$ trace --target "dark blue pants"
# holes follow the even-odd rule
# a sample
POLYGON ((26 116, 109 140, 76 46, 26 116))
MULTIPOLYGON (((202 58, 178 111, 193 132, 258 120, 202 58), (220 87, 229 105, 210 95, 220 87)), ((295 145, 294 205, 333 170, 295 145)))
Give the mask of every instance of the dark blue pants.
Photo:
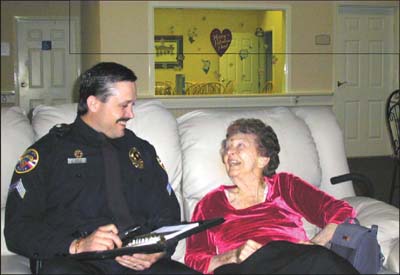
POLYGON ((63 258, 59 257, 51 260, 43 261, 42 267, 39 272, 39 274, 91 274, 89 275, 98 274, 200 274, 181 263, 168 259, 162 259, 153 264, 149 269, 142 271, 136 271, 120 265, 114 260, 84 261, 79 261, 67 258, 63 258))

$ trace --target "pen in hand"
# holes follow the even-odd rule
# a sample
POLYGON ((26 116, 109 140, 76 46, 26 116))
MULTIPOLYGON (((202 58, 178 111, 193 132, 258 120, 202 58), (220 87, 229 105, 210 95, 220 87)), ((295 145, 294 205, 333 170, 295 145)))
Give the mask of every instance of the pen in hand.
POLYGON ((127 227, 129 228, 125 230, 120 233, 119 232, 119 236, 122 242, 122 246, 126 246, 132 239, 134 237, 141 234, 141 226, 133 226, 131 227, 127 227))

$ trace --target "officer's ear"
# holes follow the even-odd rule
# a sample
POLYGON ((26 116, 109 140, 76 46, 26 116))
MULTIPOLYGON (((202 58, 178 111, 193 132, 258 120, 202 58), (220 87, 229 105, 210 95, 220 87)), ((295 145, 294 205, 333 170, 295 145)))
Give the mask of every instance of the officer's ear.
POLYGON ((98 110, 99 104, 99 100, 94 96, 92 95, 87 98, 87 102, 88 110, 92 112, 96 112, 98 110))

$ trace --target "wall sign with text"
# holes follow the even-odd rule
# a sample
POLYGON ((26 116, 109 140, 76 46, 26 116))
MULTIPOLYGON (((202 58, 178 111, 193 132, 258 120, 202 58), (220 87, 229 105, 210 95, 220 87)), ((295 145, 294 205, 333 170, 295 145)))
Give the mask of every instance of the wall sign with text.
POLYGON ((226 52, 230 45, 232 40, 232 34, 230 30, 225 28, 222 32, 218 29, 216 28, 212 30, 210 34, 210 38, 212 45, 220 57, 226 52))
POLYGON ((183 36, 179 35, 156 35, 154 43, 155 47, 155 68, 166 69, 174 68, 178 68, 183 69, 183 36))

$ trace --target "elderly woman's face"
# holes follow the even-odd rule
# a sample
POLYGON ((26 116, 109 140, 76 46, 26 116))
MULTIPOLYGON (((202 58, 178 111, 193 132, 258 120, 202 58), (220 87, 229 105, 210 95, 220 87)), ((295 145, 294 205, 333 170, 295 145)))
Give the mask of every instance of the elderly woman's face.
POLYGON ((260 156, 260 155, 257 149, 256 135, 250 134, 236 133, 238 134, 233 135, 226 141, 226 145, 223 156, 224 163, 229 177, 252 175, 259 175, 262 171, 265 166, 269 163, 269 158, 260 156))

